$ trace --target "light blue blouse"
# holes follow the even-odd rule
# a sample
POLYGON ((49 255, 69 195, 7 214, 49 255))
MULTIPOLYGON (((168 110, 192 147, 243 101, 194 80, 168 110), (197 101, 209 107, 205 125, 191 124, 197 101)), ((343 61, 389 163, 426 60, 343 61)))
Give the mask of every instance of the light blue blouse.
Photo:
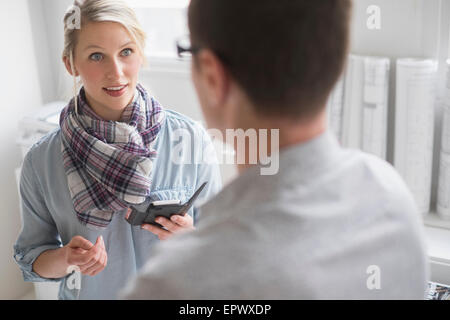
MULTIPOLYGON (((74 210, 68 188, 61 155, 61 134, 59 129, 50 133, 34 145, 25 157, 22 169, 20 187, 22 206, 22 229, 14 246, 14 258, 21 269, 25 281, 60 281, 59 299, 115 299, 119 290, 124 287, 128 279, 138 271, 152 253, 159 240, 156 235, 137 226, 133 227, 124 220, 125 211, 115 214, 107 229, 102 231, 92 230, 79 223, 74 210), (80 290, 69 284, 69 275, 59 279, 50 279, 42 278, 32 270, 32 265, 36 258, 44 251, 61 247, 67 244, 74 235, 80 235, 94 243, 99 235, 103 236, 108 258, 108 263, 104 270, 95 276, 81 276, 80 290)), ((221 189, 221 177, 219 168, 213 154, 213 145, 204 128, 196 122, 174 111, 165 110, 166 115, 164 124, 157 138, 155 146, 157 156, 153 163, 152 178, 152 191, 148 200, 160 200, 179 199, 184 203, 204 181, 209 181, 197 201, 198 205, 215 195, 221 189)), ((196 219, 197 209, 192 207, 188 213, 196 219)))

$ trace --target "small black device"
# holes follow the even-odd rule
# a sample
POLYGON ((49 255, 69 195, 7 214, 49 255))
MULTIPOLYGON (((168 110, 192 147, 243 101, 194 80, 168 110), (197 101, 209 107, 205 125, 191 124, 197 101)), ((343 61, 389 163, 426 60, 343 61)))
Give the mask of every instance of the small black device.
POLYGON ((146 211, 142 212, 131 206, 132 211, 131 212, 126 219, 127 222, 134 226, 145 224, 151 224, 162 228, 162 226, 154 221, 157 216, 162 216, 168 219, 175 214, 184 216, 184 215, 191 207, 207 183, 208 182, 204 182, 189 200, 185 204, 180 204, 180 200, 165 200, 155 201, 151 202, 146 211))

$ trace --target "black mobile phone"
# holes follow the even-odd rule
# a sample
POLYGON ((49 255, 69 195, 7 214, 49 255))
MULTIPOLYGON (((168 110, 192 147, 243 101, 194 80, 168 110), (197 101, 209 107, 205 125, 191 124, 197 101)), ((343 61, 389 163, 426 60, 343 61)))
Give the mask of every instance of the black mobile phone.
POLYGON ((162 226, 154 221, 157 216, 162 216, 168 219, 175 214, 184 216, 191 207, 207 183, 208 182, 204 182, 189 200, 185 204, 180 204, 180 200, 164 200, 156 201, 152 201, 145 212, 140 211, 133 207, 131 207, 132 211, 131 212, 126 219, 127 222, 134 226, 145 224, 151 224, 162 228, 162 226))

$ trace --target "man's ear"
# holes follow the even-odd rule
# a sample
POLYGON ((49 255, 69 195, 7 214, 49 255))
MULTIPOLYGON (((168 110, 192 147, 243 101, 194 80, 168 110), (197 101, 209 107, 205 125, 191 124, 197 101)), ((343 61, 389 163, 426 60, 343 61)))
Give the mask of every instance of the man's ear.
POLYGON ((206 95, 207 93, 209 102, 213 105, 222 105, 227 98, 230 85, 230 78, 225 67, 218 57, 210 50, 206 49, 199 51, 196 57, 198 70, 203 82, 203 88, 207 90, 206 95))
MULTIPOLYGON (((74 73, 73 75, 70 63, 70 59, 66 56, 64 56, 63 59, 64 64, 66 68, 66 69, 71 76, 74 76, 74 73)), ((76 76, 78 76, 79 75, 75 68, 74 67, 75 75, 76 76)))

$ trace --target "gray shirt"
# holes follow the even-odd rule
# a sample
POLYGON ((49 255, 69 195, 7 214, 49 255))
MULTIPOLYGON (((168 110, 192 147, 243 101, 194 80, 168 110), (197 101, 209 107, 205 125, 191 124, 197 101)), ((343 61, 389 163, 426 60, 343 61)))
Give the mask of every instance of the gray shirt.
POLYGON ((144 299, 424 299, 428 274, 428 268, 421 217, 410 192, 394 168, 383 160, 356 150, 344 150, 329 132, 305 143, 284 149, 280 152, 280 170, 275 176, 262 176, 257 166, 250 168, 201 208, 202 218, 195 231, 175 238, 159 245, 157 251, 123 292, 121 298, 144 299))

